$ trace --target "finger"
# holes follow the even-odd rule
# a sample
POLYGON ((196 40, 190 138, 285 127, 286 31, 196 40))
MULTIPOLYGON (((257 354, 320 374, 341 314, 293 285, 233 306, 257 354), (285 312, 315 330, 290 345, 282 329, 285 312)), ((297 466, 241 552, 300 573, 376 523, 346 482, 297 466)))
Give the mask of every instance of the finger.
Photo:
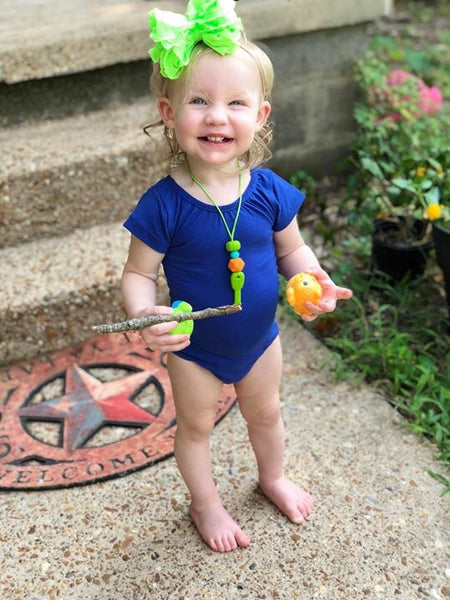
POLYGON ((175 352, 183 350, 185 348, 190 345, 190 340, 188 337, 188 339, 178 343, 171 343, 166 345, 162 344, 160 344, 158 348, 153 348, 163 352, 175 352))
MULTIPOLYGON (((158 336, 166 333, 175 327, 177 324, 174 320, 169 322, 155 325, 150 325, 141 330, 141 335, 145 340, 150 335, 154 335, 158 336)), ((146 313, 143 317, 148 316, 167 315, 173 313, 173 308, 163 305, 157 305, 152 308, 151 312, 146 313)))
POLYGON ((300 313, 300 317, 305 321, 310 322, 316 319, 319 313, 317 314, 310 314, 300 313))
POLYGON ((336 290, 336 295, 337 299, 348 299, 352 297, 353 296, 353 292, 351 289, 347 288, 339 287, 337 285, 336 290))
POLYGON ((318 304, 312 304, 311 309, 307 302, 306 307, 312 311, 316 316, 325 312, 333 312, 336 307, 336 300, 333 296, 329 298, 323 298, 316 303, 318 304))
POLYGON ((352 290, 348 288, 341 287, 336 285, 327 272, 320 267, 316 267, 307 271, 315 276, 318 280, 323 290, 324 294, 329 290, 334 290, 334 292, 339 299, 346 299, 350 298, 353 294, 352 290))
POLYGON ((169 306, 163 305, 158 305, 154 306, 151 313, 150 314, 158 315, 169 314, 173 312, 173 308, 169 306))
POLYGON ((160 345, 170 346, 175 345, 186 342, 186 341, 190 341, 190 335, 183 333, 178 334, 173 334, 162 336, 158 339, 160 345))
POLYGON ((174 321, 170 321, 170 322, 153 325, 148 328, 149 332, 154 336, 159 336, 167 334, 178 325, 178 322, 174 321))
POLYGON ((147 345, 154 349, 171 348, 185 342, 190 340, 190 336, 186 334, 173 334, 157 335, 157 336, 150 334, 147 330, 142 337, 147 345))
POLYGON ((305 307, 310 312, 306 313, 298 313, 301 318, 305 321, 311 321, 315 320, 318 316, 320 314, 323 312, 318 305, 311 302, 307 302, 305 303, 305 307))
POLYGON ((172 340, 173 335, 166 343, 164 340, 157 339, 159 340, 152 342, 144 340, 147 347, 153 351, 168 352, 176 352, 181 350, 185 348, 190 345, 190 341, 189 337, 183 336, 181 340, 172 340))

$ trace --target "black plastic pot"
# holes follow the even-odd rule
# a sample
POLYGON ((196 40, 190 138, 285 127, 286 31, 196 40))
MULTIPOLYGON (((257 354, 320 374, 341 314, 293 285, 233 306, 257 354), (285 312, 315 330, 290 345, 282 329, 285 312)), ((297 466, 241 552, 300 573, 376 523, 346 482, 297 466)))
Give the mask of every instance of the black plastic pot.
POLYGON ((447 303, 450 309, 450 231, 437 224, 433 224, 433 238, 436 254, 437 262, 443 272, 445 284, 447 303))
POLYGON ((413 278, 420 276, 424 273, 429 252, 433 245, 432 239, 426 235, 426 223, 418 220, 414 222, 411 231, 411 240, 405 241, 401 239, 400 233, 401 225, 392 221, 378 220, 375 224, 375 229, 372 242, 372 257, 375 264, 379 269, 389 275, 392 281, 399 281, 406 276, 413 278))

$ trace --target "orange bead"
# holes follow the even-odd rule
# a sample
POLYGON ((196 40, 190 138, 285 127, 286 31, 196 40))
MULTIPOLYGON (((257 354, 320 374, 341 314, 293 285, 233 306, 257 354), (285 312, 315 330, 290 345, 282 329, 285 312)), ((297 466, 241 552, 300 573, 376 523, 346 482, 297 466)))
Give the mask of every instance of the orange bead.
POLYGON ((228 265, 229 270, 233 272, 238 272, 243 271, 244 265, 245 267, 245 262, 240 258, 234 258, 229 260, 228 265))
POLYGON ((309 309, 305 307, 306 302, 312 302, 314 305, 322 297, 322 288, 314 276, 307 273, 301 273, 292 277, 287 284, 286 293, 287 300, 296 313, 310 316, 313 314, 309 309))

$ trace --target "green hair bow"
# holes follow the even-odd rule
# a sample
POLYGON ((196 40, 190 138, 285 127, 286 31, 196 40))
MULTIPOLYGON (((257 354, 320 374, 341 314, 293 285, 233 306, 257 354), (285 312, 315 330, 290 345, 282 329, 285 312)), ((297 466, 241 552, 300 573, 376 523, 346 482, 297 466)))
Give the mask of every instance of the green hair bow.
POLYGON ((149 16, 150 38, 155 42, 155 46, 149 50, 149 55, 155 63, 159 61, 161 74, 168 79, 178 79, 189 62, 192 51, 197 43, 202 42, 221 55, 231 54, 236 48, 243 29, 241 19, 235 14, 235 0, 190 0, 185 15, 157 9, 150 10, 149 16))

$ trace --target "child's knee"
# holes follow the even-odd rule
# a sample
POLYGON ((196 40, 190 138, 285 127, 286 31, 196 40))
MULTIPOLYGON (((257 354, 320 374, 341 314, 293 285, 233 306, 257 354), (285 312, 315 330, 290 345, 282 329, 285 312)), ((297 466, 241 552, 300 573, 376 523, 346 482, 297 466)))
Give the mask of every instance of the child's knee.
POLYGON ((195 419, 187 419, 177 418, 177 434, 193 441, 200 441, 210 436, 214 426, 214 418, 204 416, 202 417, 197 416, 195 419))
POLYGON ((263 406, 258 407, 253 406, 250 410, 240 409, 248 425, 255 428, 264 428, 273 426, 277 424, 281 418, 280 405, 278 400, 263 406))

